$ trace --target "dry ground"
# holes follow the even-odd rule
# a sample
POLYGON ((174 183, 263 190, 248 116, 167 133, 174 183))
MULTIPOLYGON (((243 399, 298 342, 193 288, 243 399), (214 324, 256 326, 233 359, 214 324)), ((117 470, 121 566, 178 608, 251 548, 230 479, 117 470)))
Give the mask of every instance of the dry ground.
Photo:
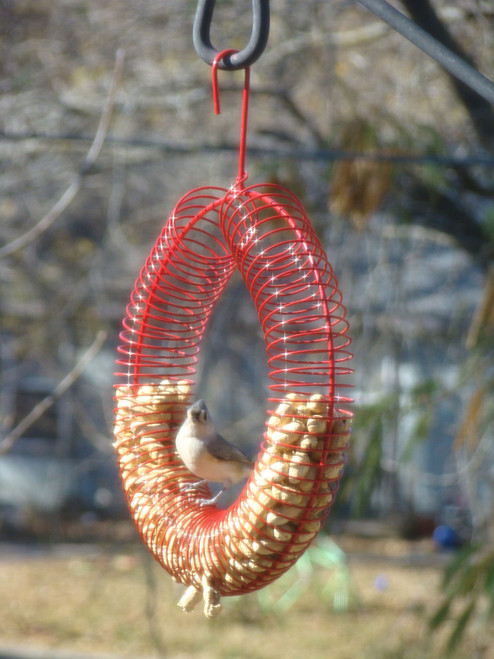
MULTIPOLYGON (((338 571, 314 565, 298 573, 293 572, 260 599, 257 594, 226 600, 222 615, 214 621, 207 620, 200 609, 186 616, 175 606, 181 591, 152 559, 139 548, 120 553, 93 548, 86 552, 24 557, 18 553, 0 554, 0 580, 2 595, 0 599, 0 646, 20 644, 99 654, 109 653, 123 657, 152 657, 214 659, 223 658, 275 659, 282 651, 284 659, 331 657, 335 659, 421 658, 438 656, 444 637, 431 639, 427 632, 426 615, 437 605, 441 568, 424 546, 389 541, 376 544, 362 543, 355 547, 359 553, 349 552, 349 580, 343 564, 338 571), (286 611, 267 604, 266 597, 277 598, 293 586, 299 589, 295 604, 286 611)), ((453 657, 494 657, 485 640, 477 633, 475 639, 468 637, 453 657)), ((348 539, 341 539, 341 546, 352 546, 348 539)))

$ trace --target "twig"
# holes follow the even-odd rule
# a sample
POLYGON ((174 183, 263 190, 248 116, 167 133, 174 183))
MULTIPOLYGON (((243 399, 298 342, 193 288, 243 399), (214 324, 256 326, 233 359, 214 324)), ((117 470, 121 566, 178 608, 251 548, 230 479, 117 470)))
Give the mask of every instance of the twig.
POLYGON ((160 656, 165 656, 165 647, 158 622, 157 613, 157 599, 158 591, 156 577, 153 571, 152 558, 147 552, 143 557, 143 565, 145 572, 146 591, 145 612, 150 637, 156 649, 160 656))
POLYGON ((49 409, 74 383, 80 376, 85 368, 95 357, 101 349, 108 333, 104 330, 100 330, 92 344, 80 360, 74 367, 57 385, 50 394, 37 404, 3 440, 0 444, 0 456, 8 452, 27 429, 49 409))
POLYGON ((70 204, 81 189, 84 177, 94 164, 99 156, 107 134, 110 122, 117 89, 122 76, 124 60, 124 51, 120 48, 116 54, 114 70, 108 94, 94 139, 79 172, 59 199, 43 218, 28 231, 0 249, 0 258, 7 256, 25 247, 34 241, 52 225, 62 214, 70 204))
POLYGON ((371 24, 361 27, 338 33, 330 30, 322 30, 305 32, 294 37, 286 40, 270 49, 263 57, 262 61, 272 67, 280 62, 286 57, 296 54, 311 47, 321 47, 325 46, 342 47, 354 47, 379 38, 385 35, 390 30, 387 26, 380 22, 376 22, 371 24))

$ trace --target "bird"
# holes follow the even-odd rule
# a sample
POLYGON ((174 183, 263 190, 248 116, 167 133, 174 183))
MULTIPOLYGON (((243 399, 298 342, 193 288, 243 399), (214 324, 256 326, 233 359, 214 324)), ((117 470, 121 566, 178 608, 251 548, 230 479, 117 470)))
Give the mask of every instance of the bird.
POLYGON ((200 399, 188 408, 185 419, 176 436, 175 443, 178 454, 187 468, 196 476, 202 479, 198 482, 186 485, 186 489, 194 488, 206 482, 221 482, 223 486, 222 490, 213 498, 200 500, 200 505, 215 504, 221 494, 233 484, 239 482, 251 474, 254 464, 242 451, 229 442, 215 430, 209 411, 204 400, 200 399))

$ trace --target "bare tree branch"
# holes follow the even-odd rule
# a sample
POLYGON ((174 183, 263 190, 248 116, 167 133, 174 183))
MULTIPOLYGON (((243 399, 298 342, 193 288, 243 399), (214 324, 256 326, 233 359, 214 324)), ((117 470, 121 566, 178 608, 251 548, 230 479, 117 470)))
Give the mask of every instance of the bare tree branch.
POLYGON ((80 376, 86 367, 95 357, 100 351, 107 336, 107 331, 100 330, 92 344, 80 360, 74 367, 57 385, 50 394, 37 404, 3 440, 0 444, 0 456, 8 452, 27 429, 49 409, 74 383, 80 376))
POLYGON ((0 258, 7 256, 25 247, 34 241, 56 221, 68 207, 82 187, 83 178, 94 164, 99 156, 107 134, 112 114, 117 89, 122 76, 125 56, 123 49, 119 49, 116 54, 114 69, 109 91, 95 136, 80 170, 59 199, 43 218, 24 234, 0 249, 0 258))

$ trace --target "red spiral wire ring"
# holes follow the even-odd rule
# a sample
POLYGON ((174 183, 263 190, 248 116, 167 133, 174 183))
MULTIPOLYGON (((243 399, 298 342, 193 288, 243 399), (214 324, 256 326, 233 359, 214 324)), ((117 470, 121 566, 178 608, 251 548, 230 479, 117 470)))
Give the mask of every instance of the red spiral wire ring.
POLYGON ((244 186, 239 180, 232 189, 202 188, 190 192, 178 202, 142 269, 130 299, 121 337, 116 403, 115 442, 123 485, 131 513, 143 540, 160 563, 179 582, 208 594, 211 614, 217 609, 220 595, 237 595, 263 587, 285 572, 307 548, 320 529, 334 499, 343 467, 351 417, 345 393, 351 371, 347 320, 336 277, 299 200, 287 190, 273 185, 244 186), (190 403, 201 343, 214 309, 235 269, 239 270, 254 303, 264 333, 270 381, 266 429, 255 468, 238 500, 225 511, 212 505, 200 507, 196 499, 212 496, 206 484, 190 490, 183 486, 199 480, 186 469, 175 450, 174 437, 190 403))

